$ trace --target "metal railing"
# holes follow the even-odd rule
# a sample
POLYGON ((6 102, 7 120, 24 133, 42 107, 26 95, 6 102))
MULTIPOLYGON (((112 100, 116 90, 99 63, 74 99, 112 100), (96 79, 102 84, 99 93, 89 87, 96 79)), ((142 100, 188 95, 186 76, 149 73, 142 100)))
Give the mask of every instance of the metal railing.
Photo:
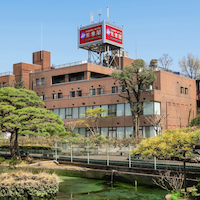
MULTIPOLYGON (((104 144, 90 143, 64 143, 56 142, 54 145, 54 150, 28 150, 20 149, 21 156, 28 156, 41 158, 45 158, 72 162, 80 162, 90 164, 98 164, 110 166, 110 165, 132 167, 138 167, 155 169, 172 169, 176 170, 183 169, 183 161, 167 160, 161 160, 154 157, 131 156, 130 151, 135 148, 136 148, 137 144, 129 143, 108 143, 104 144)), ((193 171, 200 171, 200 163, 186 163, 186 169, 193 171)), ((8 156, 10 155, 10 149, 4 149, 0 148, 1 155, 8 156)))
POLYGON ((97 94, 96 92, 95 95, 93 95, 90 93, 82 93, 82 94, 81 96, 77 96, 75 93, 75 96, 65 95, 63 95, 59 98, 57 97, 53 99, 52 97, 45 97, 44 101, 53 100, 65 99, 72 98, 70 99, 76 98, 80 98, 89 97, 89 96, 93 97, 101 95, 114 94, 112 95, 116 94, 120 94, 118 93, 123 94, 127 94, 123 92, 116 92, 112 93, 112 90, 106 90, 108 91, 104 91, 102 92, 97 94))
POLYGON ((13 72, 9 71, 7 72, 0 73, 0 76, 13 75, 13 72))

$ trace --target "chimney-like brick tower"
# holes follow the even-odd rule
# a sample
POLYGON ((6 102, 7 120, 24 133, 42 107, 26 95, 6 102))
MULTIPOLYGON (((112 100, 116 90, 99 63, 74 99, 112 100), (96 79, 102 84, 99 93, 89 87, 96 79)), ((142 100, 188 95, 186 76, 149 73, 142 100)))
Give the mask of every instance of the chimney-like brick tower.
POLYGON ((41 50, 43 51, 34 52, 33 55, 33 64, 41 65, 42 66, 42 70, 45 70, 50 69, 51 60, 50 62, 51 57, 51 53, 47 51, 41 50))

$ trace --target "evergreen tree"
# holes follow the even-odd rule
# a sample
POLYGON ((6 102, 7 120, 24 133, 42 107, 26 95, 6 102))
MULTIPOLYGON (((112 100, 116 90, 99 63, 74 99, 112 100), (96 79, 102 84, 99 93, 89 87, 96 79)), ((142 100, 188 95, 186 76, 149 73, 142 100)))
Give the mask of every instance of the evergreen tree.
POLYGON ((144 61, 140 59, 138 59, 133 62, 131 66, 127 66, 123 69, 120 71, 115 71, 112 73, 112 77, 117 81, 119 81, 120 85, 124 87, 124 91, 127 93, 119 96, 126 99, 130 105, 132 116, 133 122, 133 126, 136 122, 137 124, 137 128, 135 131, 135 136, 138 137, 139 135, 139 131, 140 117, 142 109, 143 109, 141 97, 141 93, 149 89, 149 86, 153 84, 156 80, 156 75, 152 72, 147 71, 147 67, 144 61))
POLYGON ((10 148, 11 156, 14 157, 20 158, 18 143, 18 134, 29 134, 46 135, 50 135, 65 131, 63 122, 59 116, 45 109, 39 107, 44 104, 36 94, 36 93, 30 90, 24 89, 16 89, 12 87, 5 87, 0 89, 0 132, 11 132, 10 143, 10 148))

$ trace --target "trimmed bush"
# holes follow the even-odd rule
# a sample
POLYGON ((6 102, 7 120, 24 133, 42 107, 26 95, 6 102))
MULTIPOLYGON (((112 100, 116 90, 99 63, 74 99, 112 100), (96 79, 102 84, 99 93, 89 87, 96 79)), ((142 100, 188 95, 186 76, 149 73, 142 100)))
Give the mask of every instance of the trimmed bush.
MULTIPOLYGON (((37 145, 39 146, 35 145, 19 145, 19 149, 30 150, 54 150, 54 147, 46 146, 41 146, 37 145)), ((0 148, 6 149, 10 149, 10 145, 8 144, 4 145, 1 145, 0 148)))
POLYGON ((46 173, 35 174, 19 171, 20 172, 12 173, 4 173, 0 174, 0 199, 6 199, 13 198, 11 199, 17 198, 21 199, 28 198, 28 199, 33 198, 48 198, 56 195, 59 189, 59 185, 58 176, 54 174, 51 175, 46 173))

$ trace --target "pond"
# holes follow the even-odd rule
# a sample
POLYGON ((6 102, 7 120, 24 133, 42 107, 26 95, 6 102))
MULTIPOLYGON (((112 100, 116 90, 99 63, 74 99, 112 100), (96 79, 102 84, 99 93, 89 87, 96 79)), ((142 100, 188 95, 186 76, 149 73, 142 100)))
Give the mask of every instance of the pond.
POLYGON ((60 190, 58 195, 56 199, 59 200, 73 199, 78 200, 124 200, 128 199, 139 200, 164 200, 167 193, 167 192, 163 190, 156 187, 149 187, 141 186, 135 187, 132 185, 119 182, 114 183, 112 186, 110 182, 109 182, 102 180, 98 180, 82 178, 75 177, 59 176, 60 180, 62 181, 59 186, 60 190))

